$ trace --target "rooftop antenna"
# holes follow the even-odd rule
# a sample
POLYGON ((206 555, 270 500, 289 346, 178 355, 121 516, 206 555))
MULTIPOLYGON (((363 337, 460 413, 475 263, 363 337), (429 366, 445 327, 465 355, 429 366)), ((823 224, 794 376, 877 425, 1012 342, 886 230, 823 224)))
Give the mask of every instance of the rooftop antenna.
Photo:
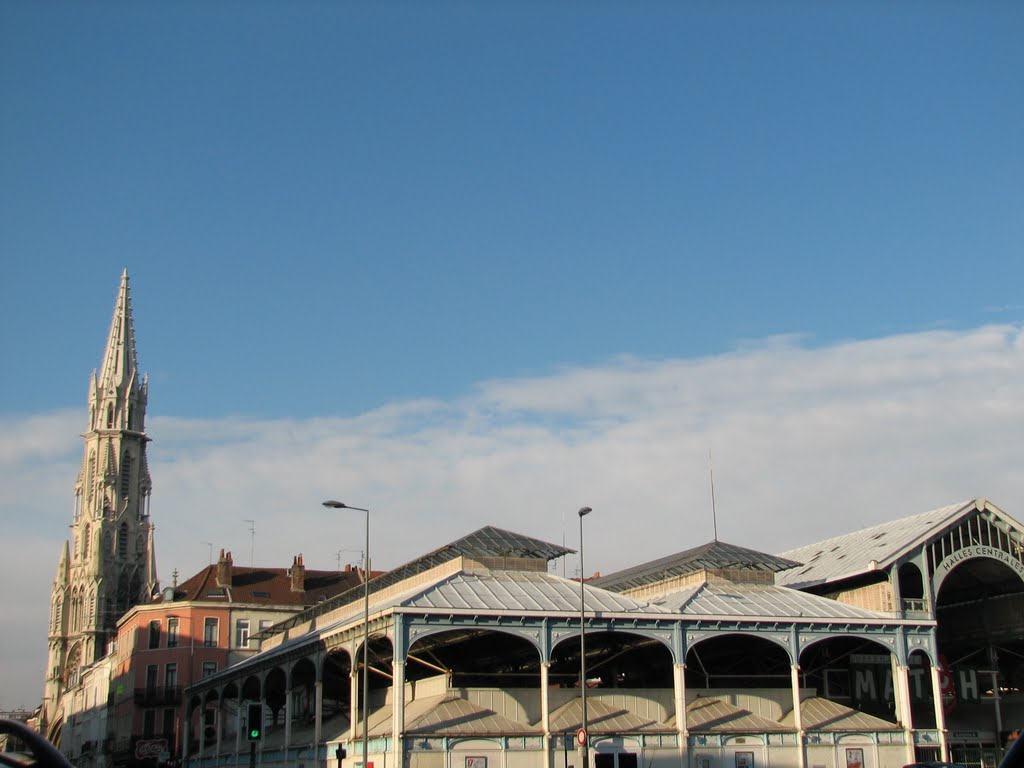
POLYGON ((254 520, 250 519, 244 519, 243 522, 249 523, 250 539, 250 567, 254 566, 254 552, 255 530, 254 520))
MULTIPOLYGON (((564 550, 566 547, 566 524, 565 511, 563 507, 562 518, 562 546, 564 550)), ((566 563, 567 557, 565 553, 562 553, 563 578, 566 578, 566 563)))
POLYGON ((213 542, 202 542, 208 545, 209 552, 208 553, 208 565, 212 565, 212 554, 213 542))
POLYGON ((717 521, 717 517, 714 486, 713 473, 712 453, 709 447, 709 472, 712 507, 713 520, 714 538, 714 542, 718 542, 717 521))

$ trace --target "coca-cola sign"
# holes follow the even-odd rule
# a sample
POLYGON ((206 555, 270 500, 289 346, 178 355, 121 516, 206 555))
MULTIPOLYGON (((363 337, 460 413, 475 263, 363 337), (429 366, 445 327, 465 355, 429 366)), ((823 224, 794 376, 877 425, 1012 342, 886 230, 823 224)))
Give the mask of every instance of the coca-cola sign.
POLYGON ((158 739, 146 739, 140 740, 136 743, 135 752, 136 759, 157 759, 163 753, 168 752, 168 742, 166 738, 158 739))

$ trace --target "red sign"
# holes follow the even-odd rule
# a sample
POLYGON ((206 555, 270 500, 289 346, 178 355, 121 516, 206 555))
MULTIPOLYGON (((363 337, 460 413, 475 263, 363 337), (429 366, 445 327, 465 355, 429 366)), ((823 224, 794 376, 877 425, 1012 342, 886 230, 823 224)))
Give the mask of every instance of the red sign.
POLYGON ((577 744, 581 746, 586 745, 587 741, 587 733, 586 729, 580 728, 577 733, 576 738, 577 744))

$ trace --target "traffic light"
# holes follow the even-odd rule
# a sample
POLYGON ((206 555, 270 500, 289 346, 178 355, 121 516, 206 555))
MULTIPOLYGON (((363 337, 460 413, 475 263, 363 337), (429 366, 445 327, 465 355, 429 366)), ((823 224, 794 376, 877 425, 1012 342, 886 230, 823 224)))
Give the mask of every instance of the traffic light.
POLYGON ((263 720, 262 711, 262 705, 259 703, 249 703, 248 708, 247 726, 248 728, 248 739, 251 741, 259 741, 262 737, 262 724, 263 720))

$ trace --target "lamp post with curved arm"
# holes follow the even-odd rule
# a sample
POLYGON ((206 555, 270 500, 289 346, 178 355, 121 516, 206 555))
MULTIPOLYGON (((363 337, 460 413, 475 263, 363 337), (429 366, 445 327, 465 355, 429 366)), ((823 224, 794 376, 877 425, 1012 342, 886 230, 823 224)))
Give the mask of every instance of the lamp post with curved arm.
POLYGON ((584 768, 589 765, 589 740, 587 702, 586 693, 587 688, 586 675, 585 626, 585 595, 583 518, 593 510, 589 507, 583 506, 578 511, 580 531, 580 653, 581 677, 580 681, 581 693, 581 729, 583 738, 581 743, 582 761, 584 768))
POLYGON ((362 746, 363 768, 368 768, 368 703, 369 699, 368 656, 369 630, 369 591, 370 569, 369 542, 369 509, 356 507, 334 500, 324 500, 323 506, 334 509, 349 509, 365 513, 364 583, 364 625, 363 648, 362 695, 362 746))

